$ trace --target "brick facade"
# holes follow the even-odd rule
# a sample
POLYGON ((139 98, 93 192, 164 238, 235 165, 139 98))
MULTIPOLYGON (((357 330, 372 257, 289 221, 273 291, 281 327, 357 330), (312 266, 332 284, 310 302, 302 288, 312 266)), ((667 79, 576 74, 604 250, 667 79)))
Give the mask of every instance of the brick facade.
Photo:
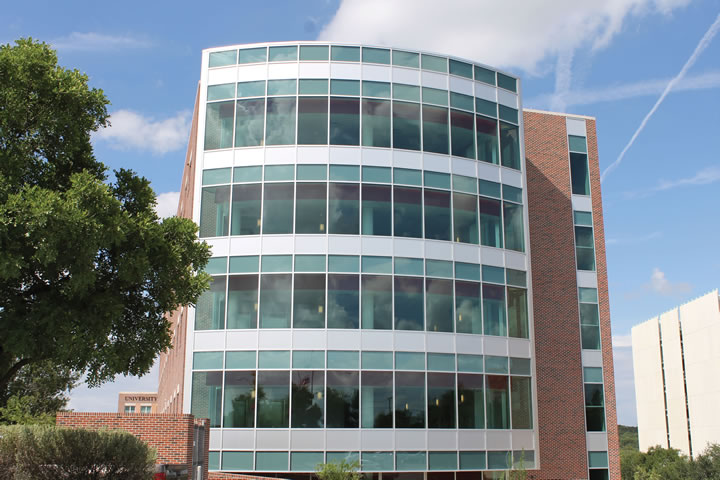
POLYGON ((192 459, 195 425, 205 425, 205 443, 204 478, 208 478, 209 422, 205 419, 196 419, 191 415, 161 414, 128 414, 106 413, 64 412, 58 412, 56 421, 57 425, 72 428, 81 428, 90 430, 109 429, 116 429, 125 431, 144 441, 157 452, 157 464, 188 465, 188 471, 192 473, 192 459))

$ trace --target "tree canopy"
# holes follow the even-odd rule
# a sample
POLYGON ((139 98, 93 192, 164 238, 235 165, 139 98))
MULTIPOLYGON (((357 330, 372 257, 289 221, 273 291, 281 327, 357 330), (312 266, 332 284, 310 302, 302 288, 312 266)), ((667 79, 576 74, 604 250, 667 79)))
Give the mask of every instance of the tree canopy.
POLYGON ((56 53, 47 45, 23 38, 14 45, 0 45, 0 160, 0 391, 26 365, 46 361, 63 368, 86 373, 89 385, 97 385, 119 374, 147 374, 157 354, 170 346, 169 322, 163 314, 194 302, 208 286, 209 277, 201 271, 210 256, 208 245, 197 240, 197 227, 191 220, 174 217, 160 220, 155 212, 156 198, 148 180, 124 169, 116 170, 109 179, 106 166, 94 158, 90 134, 109 124, 108 101, 101 89, 89 88, 87 75, 58 66, 56 53))

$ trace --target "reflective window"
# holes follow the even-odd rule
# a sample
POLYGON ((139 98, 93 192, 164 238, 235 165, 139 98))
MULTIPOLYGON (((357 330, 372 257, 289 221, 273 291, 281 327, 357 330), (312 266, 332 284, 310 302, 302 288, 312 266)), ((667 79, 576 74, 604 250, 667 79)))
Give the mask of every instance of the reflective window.
POLYGON ((296 98, 275 98, 271 97, 267 98, 266 141, 266 145, 287 145, 295 143, 295 120, 296 98))
POLYGON ((297 144, 320 145, 324 145, 328 143, 328 97, 298 97, 298 123, 297 144))
POLYGON ((447 373, 427 373, 427 382, 428 428, 456 428, 455 415, 456 398, 455 391, 455 374, 447 373))
POLYGON ((291 415, 292 421, 292 428, 322 428, 324 425, 324 371, 308 371, 296 370, 292 372, 292 411, 291 415))
POLYGON ((235 147, 258 146, 263 144, 263 139, 265 116, 265 98, 259 99, 237 100, 236 109, 235 147))
POLYGON ((394 201, 393 205, 394 211, 394 235, 401 237, 409 237, 422 238, 422 190, 416 188, 396 187, 394 189, 394 201))
POLYGON ((576 244, 577 266, 578 270, 595 271, 594 243, 592 227, 579 226, 575 226, 575 240, 576 244))
POLYGON ((523 215, 523 209, 521 205, 505 202, 503 202, 504 227, 505 243, 505 249, 514 250, 522 252, 524 251, 524 238, 523 215))
POLYGON ((326 428, 358 428, 359 424, 359 372, 339 371, 327 371, 327 423, 326 428))
POLYGON ((470 195, 454 193, 453 198, 454 241, 474 244, 478 244, 479 237, 478 226, 477 205, 475 195, 470 195))
POLYGON ((361 301, 362 303, 362 329, 378 329, 387 330, 392 329, 392 276, 362 275, 361 301))
POLYGON ((255 399, 256 395, 255 386, 255 371, 236 371, 225 373, 224 408, 224 415, 223 428, 253 428, 255 419, 255 399))
POLYGON ((199 233, 199 237, 228 236, 229 225, 230 201, 230 186, 223 186, 219 187, 205 187, 202 189, 199 233))
POLYGON ((586 137, 582 136, 577 136, 569 135, 568 138, 569 146, 569 150, 574 152, 587 153, 587 146, 586 137))
POLYGON ((298 83, 298 93, 302 95, 306 94, 309 95, 315 95, 328 94, 328 79, 300 79, 298 83))
POLYGON ((213 330, 225 328, 225 306, 226 276, 218 276, 212 277, 209 289, 202 293, 198 299, 196 306, 195 321, 195 330, 213 330))
POLYGON ((387 82, 368 81, 366 80, 362 82, 362 95, 368 97, 391 98, 391 84, 387 82))
POLYGON ((293 229, 293 183, 279 183, 277 184, 265 184, 264 189, 263 214, 263 234, 287 234, 292 233, 293 229))
POLYGON ((500 122, 500 138, 502 166, 508 167, 520 170, 519 129, 517 126, 503 122, 500 122))
POLYGON ((293 318, 293 328, 325 328, 325 274, 295 274, 294 285, 293 318))
POLYGON ((237 83, 237 97, 241 98, 246 97, 260 97, 265 95, 265 91, 266 83, 264 79, 260 81, 240 82, 237 83))
POLYGON ((362 390, 361 401, 362 415, 362 428, 393 428, 392 406, 393 394, 393 376, 392 372, 374 372, 362 371, 362 390))
POLYGON ((403 277, 396 276, 394 279, 395 330, 424 330, 424 311, 423 278, 403 277))
POLYGON ((424 105, 422 106, 423 126, 423 151, 444 154, 449 154, 448 109, 446 108, 424 105))
POLYGON ((470 79, 474 78, 473 77, 473 66, 470 64, 452 59, 449 59, 449 74, 456 75, 470 79))
POLYGON ((329 57, 329 47, 325 45, 301 45, 300 48, 300 61, 328 61, 329 57))
POLYGON ((332 79, 331 78, 330 85, 330 93, 336 95, 347 95, 360 96, 360 80, 332 79))
POLYGON ((392 50, 392 61, 393 65, 398 66, 414 68, 419 68, 419 54, 411 52, 402 51, 396 50, 392 50))
POLYGON ((497 74, 497 86, 511 91, 516 93, 516 79, 506 75, 499 72, 497 74))
POLYGON ((298 57, 298 46, 269 46, 269 62, 296 61, 298 57))
POLYGON ((451 223, 450 198, 450 192, 424 189, 424 200, 425 238, 439 240, 452 240, 451 223))
POLYGON ((353 234, 357 235, 359 232, 359 185, 355 184, 350 184, 330 183, 329 188, 329 201, 328 218, 329 228, 328 233, 333 234, 353 234))
POLYGON ((260 328, 290 328, 291 302, 291 275, 287 274, 281 275, 262 275, 261 280, 260 313, 260 328))
POLYGON ((508 319, 508 336, 519 338, 529 338, 528 324, 527 291, 519 288, 507 287, 508 319))
POLYGON ((465 333, 482 334, 481 306, 480 283, 473 282, 455 281, 455 288, 456 316, 456 329, 457 333, 465 333))
POLYGON ((501 205, 500 201, 479 196, 480 230, 481 244, 487 246, 502 248, 503 244, 502 222, 501 205))
POLYGON ((235 97, 235 83, 227 83, 229 84, 213 85, 208 86, 207 91, 207 101, 221 100, 226 99, 230 99, 235 97))
POLYGON ((220 427, 221 421, 222 395, 222 372, 192 372, 191 413, 199 418, 208 418, 210 421, 210 427, 220 427))
POLYGON ((529 429, 533 427, 532 416, 532 410, 531 387, 530 377, 524 377, 512 376, 510 379, 511 392, 512 412, 512 429, 529 429))
POLYGON ((485 427, 484 412, 483 375, 469 374, 458 373, 457 377, 458 393, 458 427, 466 429, 481 429, 485 427))
POLYGON ((209 54, 209 68, 218 67, 236 64, 237 62, 237 50, 227 50, 229 51, 213 52, 209 54))
POLYGON ((327 187, 327 183, 297 183, 296 188, 296 194, 295 233, 302 234, 322 234, 326 233, 326 209, 327 187))
POLYGON ((202 185, 206 185, 221 184, 230 183, 230 168, 221 168, 219 169, 209 169, 203 170, 202 175, 202 185))
POLYGON ((269 96, 280 95, 295 95, 297 92, 297 83, 298 83, 296 79, 284 79, 282 80, 269 80, 267 87, 267 93, 269 96))
POLYGON ((263 471, 272 471, 270 472, 284 471, 288 469, 288 452, 256 452, 256 470, 263 471))
POLYGON ((363 63, 371 63, 386 64, 390 64, 390 49, 384 49, 378 48, 362 47, 362 59, 363 63))
POLYGON ((393 147, 397 149, 420 150, 420 105, 418 104, 395 101, 393 103, 393 147))
POLYGON ((486 399, 487 429, 510 429, 510 408, 509 399, 508 376, 486 375, 486 399))
POLYGON ((499 164, 497 121, 480 116, 476 116, 476 125, 478 160, 484 161, 494 164, 499 164))
POLYGON ((484 331, 485 335, 502 336, 506 336, 506 329, 504 287, 499 285, 483 284, 482 289, 483 305, 484 331))
POLYGON ((416 372, 395 372, 395 428, 425 428, 425 374, 416 372))
POLYGON ((572 186, 572 193, 579 195, 590 195, 589 167, 588 164, 587 155, 579 153, 570 153, 571 180, 572 186))
POLYGON ((238 64, 252 63, 265 62, 267 58, 267 47, 259 47, 261 48, 241 49, 239 52, 238 64))
POLYGON ((495 78, 495 72, 491 70, 475 65, 474 68, 475 80, 492 85, 496 85, 495 78))
POLYGON ((261 184, 246 184, 232 186, 232 214, 231 235, 256 235, 260 233, 261 217, 261 184))
POLYGON ((447 62, 447 58, 426 54, 422 54, 421 58, 422 64, 422 69, 444 73, 447 73, 448 69, 447 62))
POLYGON ((362 184, 362 235, 377 235, 388 236, 392 234, 392 215, 391 186, 362 184))
POLYGON ((473 128, 473 114, 456 110, 450 110, 452 149, 452 155, 474 159, 476 158, 473 128))
POLYGON ((452 280, 426 278, 426 300, 427 322, 427 331, 440 332, 453 332, 453 284, 452 280))
POLYGON ((227 329, 246 329, 257 328, 258 300, 258 275, 232 275, 228 277, 227 324, 227 329))
POLYGON ((289 428, 289 406, 290 402, 289 393, 289 371, 258 371, 257 414, 257 428, 289 428))
POLYGON ((327 310, 327 328, 334 328, 357 329, 359 326, 359 275, 328 275, 327 310))
POLYGON ((605 431, 605 422, 604 399, 603 384, 584 384, 585 392, 586 417, 587 427, 587 431, 591 432, 598 431, 605 431))
POLYGON ((206 117, 204 147, 207 150, 226 148, 230 148, 232 144, 234 113, 235 106, 233 101, 227 101, 223 102, 208 103, 206 109, 206 117))
POLYGON ((330 144, 335 145, 360 145, 360 98, 331 97, 330 102, 330 144))

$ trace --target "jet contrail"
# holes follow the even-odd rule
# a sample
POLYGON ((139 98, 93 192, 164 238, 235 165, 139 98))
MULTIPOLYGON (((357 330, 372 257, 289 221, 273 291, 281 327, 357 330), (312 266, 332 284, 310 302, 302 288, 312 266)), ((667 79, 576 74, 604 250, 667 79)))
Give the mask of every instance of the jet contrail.
POLYGON ((698 58, 711 42, 713 38, 720 29, 720 13, 698 44, 690 57, 677 75, 670 80, 662 93, 654 105, 642 121, 638 128, 633 135, 616 160, 604 170, 601 176, 601 182, 604 181, 608 174, 620 164, 624 156, 639 135, 643 130, 649 120, 656 111, 665 98, 680 80, 682 80, 686 73, 691 68, 698 58))

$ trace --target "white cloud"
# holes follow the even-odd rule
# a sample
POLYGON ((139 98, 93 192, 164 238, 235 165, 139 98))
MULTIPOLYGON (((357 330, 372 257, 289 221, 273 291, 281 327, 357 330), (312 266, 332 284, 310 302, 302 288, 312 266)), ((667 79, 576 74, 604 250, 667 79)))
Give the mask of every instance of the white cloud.
POLYGON ((83 412, 116 412, 118 404, 118 394, 121 392, 157 392, 158 384, 158 368, 157 363, 151 368, 150 372, 142 377, 130 376, 119 376, 114 381, 95 388, 90 388, 84 383, 71 391, 68 408, 74 411, 83 412))
POLYGON ((440 4, 435 0, 343 0, 333 18, 318 37, 324 40, 353 41, 371 44, 400 46, 456 55, 499 67, 520 69, 536 74, 542 70, 544 61, 550 60, 562 52, 570 52, 581 47, 600 49, 608 45, 621 30, 628 17, 639 17, 653 13, 670 14, 675 9, 687 5, 691 0, 555 0, 551 2, 527 2, 484 0, 447 0, 440 4))
POLYGON ((606 245, 629 244, 642 243, 662 237, 662 232, 655 231, 644 235, 630 236, 626 236, 610 237, 606 239, 606 245))
POLYGON ((632 346, 631 337, 629 333, 624 335, 613 335, 612 342, 613 348, 624 348, 632 346))
POLYGON ((671 283, 667 278, 665 273, 656 267, 651 274, 650 282, 644 286, 652 291, 661 295, 667 296, 688 293, 693 287, 688 283, 681 282, 675 283, 671 283))
POLYGON ((139 113, 128 110, 119 110, 111 114, 110 119, 111 126, 97 132, 94 137, 100 140, 108 141, 113 148, 124 150, 130 149, 150 151, 160 155, 181 149, 187 145, 190 128, 191 116, 189 111, 182 111, 171 117, 165 119, 157 120, 151 117, 146 117, 139 113))
POLYGON ((180 196, 180 192, 166 192, 158 195, 157 198, 157 204, 155 210, 160 218, 164 218, 176 215, 180 196))
POLYGON ((694 176, 672 180, 662 180, 655 186, 645 190, 625 192, 624 196, 629 199, 636 198, 645 198, 659 192, 670 190, 676 188, 688 186, 697 186, 713 184, 720 181, 720 167, 716 166, 711 166, 698 171, 694 176))
POLYGON ((151 44, 147 39, 135 36, 127 35, 110 35, 94 32, 73 32, 66 36, 58 38, 49 42, 54 49, 69 51, 102 51, 141 48, 148 48, 151 44))

